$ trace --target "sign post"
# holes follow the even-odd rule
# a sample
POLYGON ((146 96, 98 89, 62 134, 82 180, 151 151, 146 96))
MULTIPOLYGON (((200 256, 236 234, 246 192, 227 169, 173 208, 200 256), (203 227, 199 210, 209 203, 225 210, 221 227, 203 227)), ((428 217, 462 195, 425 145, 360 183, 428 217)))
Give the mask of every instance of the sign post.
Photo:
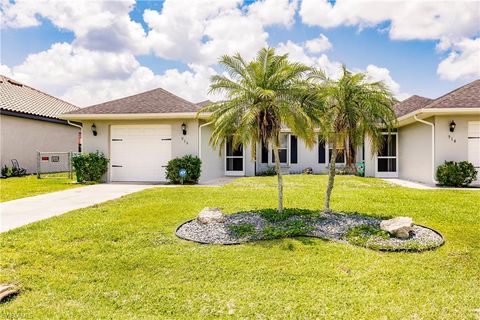
POLYGON ((186 177, 187 173, 186 169, 182 168, 179 171, 179 175, 181 179, 181 183, 183 186, 184 182, 184 178, 186 177))

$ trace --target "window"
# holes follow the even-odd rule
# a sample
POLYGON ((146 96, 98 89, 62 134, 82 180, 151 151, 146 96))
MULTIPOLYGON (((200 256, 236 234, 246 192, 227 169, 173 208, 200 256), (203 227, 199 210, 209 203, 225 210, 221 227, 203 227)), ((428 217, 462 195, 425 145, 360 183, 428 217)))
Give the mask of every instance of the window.
MULTIPOLYGON (((279 150, 280 163, 283 164, 287 164, 287 162, 288 156, 287 158, 288 150, 288 134, 280 134, 280 144, 278 152, 279 150)), ((272 149, 272 163, 276 162, 275 161, 274 149, 273 151, 272 149)))
POLYGON ((381 148, 378 153, 377 160, 377 172, 396 172, 397 170, 396 166, 397 166, 396 152, 397 150, 397 135, 393 134, 389 136, 388 134, 383 134, 383 140, 381 148))
POLYGON ((298 152, 297 141, 297 137, 293 135, 291 135, 290 138, 290 150, 291 148, 290 155, 290 163, 294 164, 298 163, 298 152))
MULTIPOLYGON (((345 163, 345 154, 344 149, 337 149, 337 154, 335 163, 345 163)), ((333 151, 333 149, 329 149, 329 159, 330 161, 330 156, 333 151)))
POLYGON ((268 149, 264 142, 262 140, 261 147, 261 163, 268 163, 268 149))
POLYGON ((324 164, 325 163, 326 163, 325 143, 325 142, 321 140, 320 139, 319 137, 318 148, 318 163, 324 164))

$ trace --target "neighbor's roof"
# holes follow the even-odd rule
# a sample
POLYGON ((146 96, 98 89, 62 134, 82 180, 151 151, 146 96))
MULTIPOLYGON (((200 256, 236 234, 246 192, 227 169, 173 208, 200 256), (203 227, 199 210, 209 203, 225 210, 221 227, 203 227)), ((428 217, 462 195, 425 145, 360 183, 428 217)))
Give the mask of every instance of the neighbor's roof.
POLYGON ((197 105, 181 98, 163 89, 159 88, 153 90, 130 96, 83 108, 79 110, 67 113, 72 115, 93 114, 143 114, 166 113, 191 113, 196 112, 200 109, 197 105))
POLYGON ((0 74, 0 109, 45 117, 54 118, 61 114, 79 109, 79 108, 69 103, 14 80, 0 74))
POLYGON ((414 95, 403 101, 398 103, 397 103, 394 107, 397 118, 398 117, 402 116, 419 109, 423 108, 431 102, 434 100, 416 95, 414 95))
POLYGON ((212 103, 212 101, 208 100, 204 100, 206 101, 202 101, 195 104, 200 108, 204 107, 212 103))

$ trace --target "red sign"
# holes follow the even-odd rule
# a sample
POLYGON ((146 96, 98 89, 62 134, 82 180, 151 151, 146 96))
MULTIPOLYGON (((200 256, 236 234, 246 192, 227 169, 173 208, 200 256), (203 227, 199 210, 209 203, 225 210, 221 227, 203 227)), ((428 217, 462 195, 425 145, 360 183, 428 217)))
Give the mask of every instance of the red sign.
POLYGON ((49 157, 47 156, 42 156, 41 159, 43 161, 48 161, 49 159, 49 157))

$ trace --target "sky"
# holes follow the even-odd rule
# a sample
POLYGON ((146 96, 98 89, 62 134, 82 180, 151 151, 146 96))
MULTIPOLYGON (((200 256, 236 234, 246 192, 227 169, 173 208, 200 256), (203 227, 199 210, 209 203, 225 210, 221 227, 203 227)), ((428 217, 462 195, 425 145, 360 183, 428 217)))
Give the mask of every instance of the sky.
POLYGON ((322 0, 167 0, 163 1, 107 0, 56 0, 1 0, 0 73, 4 75, 82 107, 162 87, 192 102, 221 99, 207 94, 210 76, 224 72, 216 62, 221 55, 238 53, 250 60, 260 48, 268 46, 276 49, 277 53, 288 54, 290 59, 323 69, 332 78, 338 77, 341 64, 355 72, 367 72, 372 81, 384 81, 400 101, 414 94, 435 98, 480 77, 480 1, 445 1, 411 0, 406 1, 322 0))

